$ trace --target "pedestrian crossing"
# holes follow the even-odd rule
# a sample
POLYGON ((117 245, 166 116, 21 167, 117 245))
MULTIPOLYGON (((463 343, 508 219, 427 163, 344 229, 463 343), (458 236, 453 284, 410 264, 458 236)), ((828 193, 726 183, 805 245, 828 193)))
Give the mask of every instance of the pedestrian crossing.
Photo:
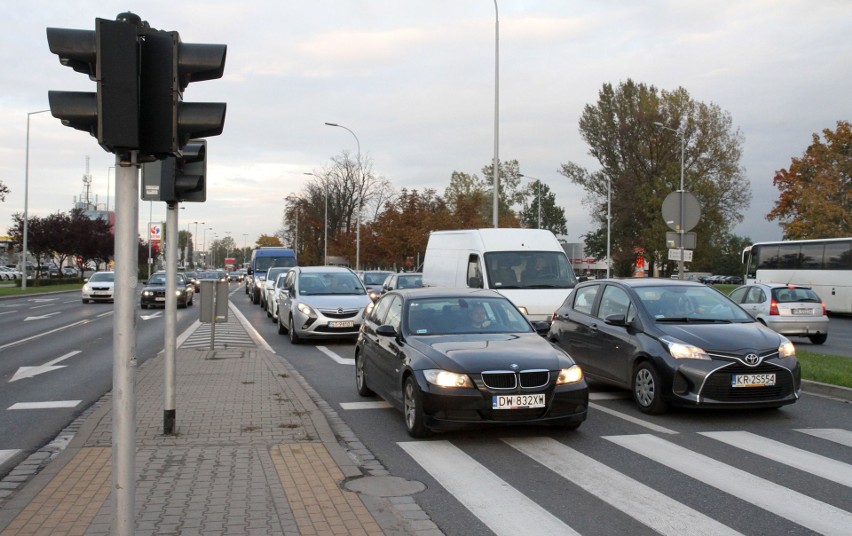
MULTIPOLYGON (((648 433, 601 436, 605 444, 591 450, 585 441, 576 446, 551 437, 516 436, 500 438, 489 452, 503 445, 528 458, 535 467, 547 468, 555 479, 565 479, 566 485, 553 488, 577 489, 602 502, 655 534, 668 535, 698 534, 715 535, 756 534, 817 534, 849 536, 852 532, 852 465, 841 460, 849 458, 849 453, 841 449, 839 460, 748 431, 709 431, 677 436, 648 433), (782 484, 771 481, 767 475, 776 473, 744 470, 753 459, 766 459, 765 466, 788 468, 782 484), (715 502, 732 503, 750 512, 758 508, 762 513, 732 515, 721 519, 716 510, 698 511, 715 502), (639 465, 663 477, 651 483, 641 482, 623 471, 639 465), (606 445, 615 446, 614 455, 630 464, 611 467, 597 455, 606 445), (801 490, 791 489, 800 480, 810 481, 801 490), (705 446, 715 457, 697 451, 697 445, 705 446), (787 525, 768 527, 767 520, 776 520, 787 525), (730 456, 719 459, 719 447, 730 456), (808 493, 815 485, 822 493, 808 493), (743 519, 758 518, 753 525, 743 519), (671 484, 672 490, 659 488, 671 484), (717 498, 712 489, 722 492, 717 498)), ((528 534, 533 527, 536 534, 582 534, 590 521, 576 521, 579 513, 570 509, 577 501, 576 494, 566 493, 555 500, 565 503, 556 511, 548 511, 525 492, 515 473, 523 468, 516 461, 506 477, 500 476, 476 448, 470 454, 447 439, 399 442, 398 446, 492 532, 499 535, 528 534)), ((836 452, 836 446, 852 447, 852 431, 841 429, 798 429, 794 431, 816 442, 816 450, 836 452)), ((612 456, 600 456, 612 464, 612 456)))

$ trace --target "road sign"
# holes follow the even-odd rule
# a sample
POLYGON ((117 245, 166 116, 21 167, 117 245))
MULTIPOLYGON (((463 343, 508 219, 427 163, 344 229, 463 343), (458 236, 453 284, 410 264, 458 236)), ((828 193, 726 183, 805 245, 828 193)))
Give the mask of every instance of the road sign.
POLYGON ((693 252, 692 250, 669 249, 668 252, 668 260, 676 261, 680 261, 680 252, 683 251, 683 262, 692 262, 693 252))
POLYGON ((675 231, 679 231, 682 227, 685 232, 693 229, 700 219, 701 211, 697 198, 692 193, 676 191, 669 194, 665 199, 662 205, 662 215, 668 227, 675 231), (681 222, 681 194, 683 197, 683 222, 681 222))
POLYGON ((150 229, 150 241, 160 241, 162 237, 162 229, 160 224, 151 224, 150 229))

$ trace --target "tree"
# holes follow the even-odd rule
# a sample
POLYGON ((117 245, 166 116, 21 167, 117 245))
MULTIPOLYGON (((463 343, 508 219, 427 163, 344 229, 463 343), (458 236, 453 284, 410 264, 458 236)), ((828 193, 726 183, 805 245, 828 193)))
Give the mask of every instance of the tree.
POLYGON ((523 207, 520 213, 520 219, 527 228, 539 228, 539 218, 541 223, 540 228, 550 230, 555 234, 567 234, 567 225, 564 213, 564 209, 556 204, 556 196, 551 191, 549 186, 536 179, 521 192, 523 196, 523 207))
POLYGON ((263 234, 257 239, 256 243, 258 247, 282 247, 283 244, 278 236, 271 236, 263 234))
MULTIPOLYGON (((585 236, 589 252, 600 259, 606 257, 607 193, 611 186, 611 227, 612 259, 617 275, 628 276, 636 258, 642 254, 652 267, 657 263, 666 262, 666 271, 670 272, 675 264, 666 260, 665 233, 669 230, 661 215, 662 202, 668 194, 680 188, 681 152, 681 136, 684 141, 684 188, 698 198, 702 215, 696 230, 702 244, 720 240, 739 221, 751 198, 749 184, 740 165, 742 137, 738 130, 733 129, 730 115, 715 105, 693 101, 683 87, 670 92, 628 80, 617 87, 604 83, 596 105, 586 105, 580 119, 580 133, 590 148, 589 153, 598 160, 602 168, 592 173, 572 162, 562 165, 560 173, 586 190, 585 205, 589 206, 599 228, 585 236), (659 123, 677 132, 658 127, 655 123, 659 123)), ((700 266, 698 249, 693 267, 700 266)))
POLYGON ((824 143, 815 132, 811 144, 801 158, 792 158, 790 167, 776 172, 772 183, 781 191, 773 209, 766 215, 767 220, 779 220, 785 239, 831 238, 852 236, 852 148, 852 128, 848 121, 838 121, 836 130, 823 129, 824 143))
POLYGON ((10 191, 6 185, 1 181, 0 182, 0 202, 5 202, 5 197, 10 191))

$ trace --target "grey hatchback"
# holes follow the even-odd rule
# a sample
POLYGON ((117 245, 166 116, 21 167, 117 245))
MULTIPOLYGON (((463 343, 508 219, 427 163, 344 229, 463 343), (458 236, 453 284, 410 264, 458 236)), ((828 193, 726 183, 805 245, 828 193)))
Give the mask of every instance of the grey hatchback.
POLYGON ((757 283, 739 287, 731 293, 730 297, 756 319, 771 329, 786 336, 795 336, 808 337, 813 344, 823 344, 827 339, 829 323, 825 305, 817 294, 810 287, 769 283, 757 283))

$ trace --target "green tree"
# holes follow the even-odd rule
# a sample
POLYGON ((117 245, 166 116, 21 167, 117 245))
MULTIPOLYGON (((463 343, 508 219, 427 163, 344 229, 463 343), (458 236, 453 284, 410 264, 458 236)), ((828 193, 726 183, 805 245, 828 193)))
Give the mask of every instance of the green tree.
POLYGON ((536 179, 522 191, 523 199, 523 207, 520 213, 520 218, 526 227, 547 229, 557 234, 567 234, 567 224, 563 208, 557 205, 555 196, 548 185, 536 179))
POLYGON ((7 186, 1 181, 0 182, 0 202, 5 202, 5 196, 10 192, 7 186))
MULTIPOLYGON (((749 184, 740 165, 743 137, 732 125, 730 115, 714 105, 694 101, 683 87, 670 92, 628 80, 616 87, 604 83, 596 105, 586 105, 580 119, 580 133, 589 146, 589 153, 599 161, 601 168, 591 172, 572 162, 562 165, 560 173, 587 191, 585 202, 599 226, 585 237, 589 253, 603 259, 606 251, 607 193, 611 187, 611 229, 612 259, 616 275, 628 275, 636 256, 642 254, 651 265, 665 262, 664 271, 670 273, 676 263, 667 261, 665 234, 669 230, 661 215, 661 205, 666 196, 680 188, 681 154, 681 138, 684 143, 684 188, 697 197, 701 208, 701 220, 696 228, 701 244, 721 240, 741 218, 751 199, 749 184)), ((700 264, 697 258, 691 267, 694 271, 700 264)))
POLYGON ((824 143, 817 134, 812 134, 812 142, 801 158, 792 158, 790 167, 776 172, 772 183, 781 191, 773 209, 766 215, 767 220, 779 220, 785 239, 831 238, 852 236, 852 147, 852 129, 848 121, 838 121, 836 130, 823 129, 824 143))

